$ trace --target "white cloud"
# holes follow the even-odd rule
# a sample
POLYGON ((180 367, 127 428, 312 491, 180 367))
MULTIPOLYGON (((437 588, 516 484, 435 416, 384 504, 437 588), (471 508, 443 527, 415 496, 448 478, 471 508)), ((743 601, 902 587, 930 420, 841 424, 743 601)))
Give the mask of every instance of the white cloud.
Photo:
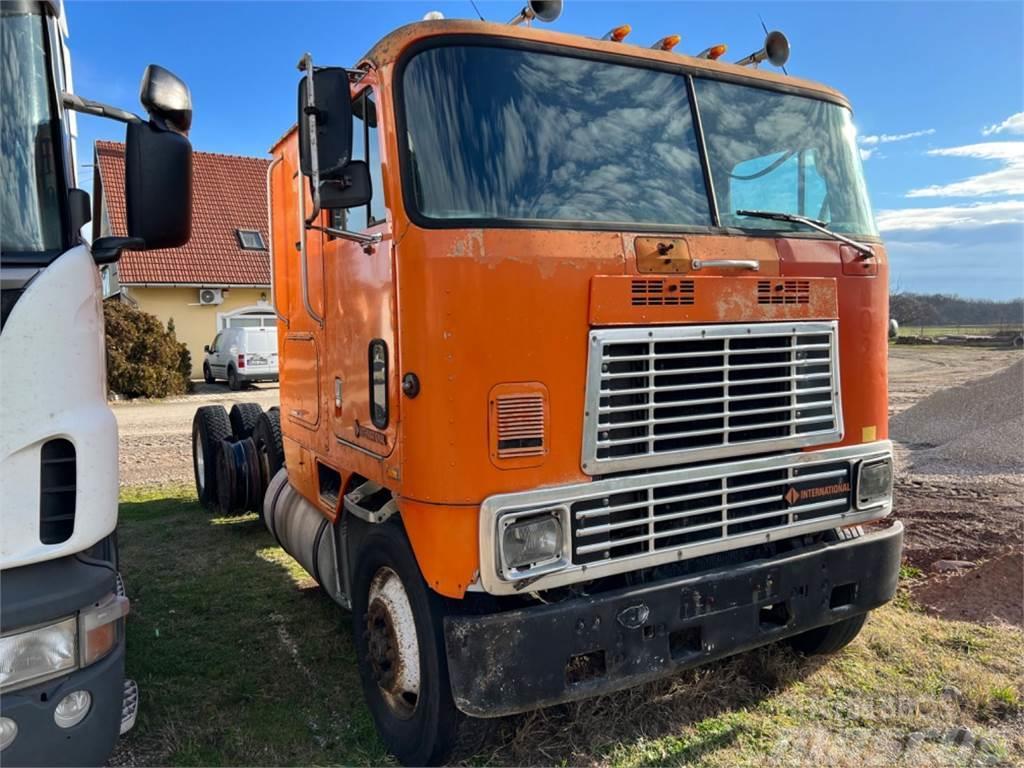
POLYGON ((930 128, 901 134, 892 134, 870 135, 862 136, 858 138, 860 144, 869 146, 887 143, 898 142, 933 134, 937 131, 933 128, 930 128))
POLYGON ((934 185, 909 191, 906 197, 975 197, 1024 194, 1024 141, 1006 141, 981 143, 957 147, 929 150, 928 155, 942 157, 958 157, 1001 162, 1003 166, 997 170, 970 177, 961 181, 943 185, 934 185))
POLYGON ((865 161, 869 159, 876 151, 876 149, 868 149, 860 148, 859 151, 861 160, 865 161))
POLYGON ((982 130, 982 134, 986 136, 1002 133, 1012 133, 1019 134, 1024 133, 1024 112, 1019 112, 1012 115, 1002 122, 988 126, 982 130))
POLYGON ((877 224, 881 231, 922 231, 944 229, 971 229, 995 225, 1016 224, 1024 224, 1024 200, 1009 200, 1011 201, 987 202, 929 208, 916 208, 879 211, 876 216, 877 224))

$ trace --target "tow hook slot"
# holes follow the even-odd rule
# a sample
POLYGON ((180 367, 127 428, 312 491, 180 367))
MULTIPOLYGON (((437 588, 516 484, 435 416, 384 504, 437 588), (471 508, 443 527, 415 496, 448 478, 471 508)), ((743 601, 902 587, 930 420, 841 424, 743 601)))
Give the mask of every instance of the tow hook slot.
POLYGON ((626 608, 619 612, 617 616, 617 620, 620 625, 627 629, 637 629, 645 625, 650 614, 650 608, 644 603, 640 603, 626 608))

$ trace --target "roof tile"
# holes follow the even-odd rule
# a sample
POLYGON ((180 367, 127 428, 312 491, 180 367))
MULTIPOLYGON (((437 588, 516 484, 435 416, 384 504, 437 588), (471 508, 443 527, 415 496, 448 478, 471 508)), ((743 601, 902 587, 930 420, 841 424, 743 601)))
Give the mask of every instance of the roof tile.
MULTIPOLYGON (((235 230, 254 230, 261 233, 264 243, 270 243, 267 229, 266 176, 269 159, 201 152, 193 152, 193 188, 192 235, 189 242, 177 248, 148 251, 124 251, 118 266, 119 282, 126 284, 151 283, 190 283, 214 285, 270 285, 269 252, 242 249, 235 230)), ((118 236, 127 236, 124 184, 124 143, 95 141, 96 161, 103 187, 112 234, 118 236)))

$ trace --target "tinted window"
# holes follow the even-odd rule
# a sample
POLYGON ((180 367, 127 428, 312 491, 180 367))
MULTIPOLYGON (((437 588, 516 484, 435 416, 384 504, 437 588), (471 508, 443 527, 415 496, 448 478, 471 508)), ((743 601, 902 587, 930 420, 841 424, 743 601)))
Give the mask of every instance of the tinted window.
POLYGON ((696 79, 696 90, 722 224, 733 227, 804 230, 800 226, 736 215, 736 211, 753 209, 800 214, 827 221, 835 230, 853 234, 876 235, 851 116, 847 108, 820 100, 717 81, 696 79))
POLYGON ((356 231, 364 230, 377 223, 385 221, 386 217, 382 184, 382 172, 377 131, 377 115, 374 95, 370 89, 364 89, 353 103, 353 146, 352 159, 367 161, 372 183, 372 199, 366 206, 346 210, 338 209, 331 211, 331 226, 356 231))
POLYGON ((56 152, 61 150, 53 145, 59 138, 52 109, 44 20, 42 16, 19 13, 3 4, 0 28, 0 134, 2 138, 2 184, 0 188, 0 248, 4 253, 55 251, 62 248, 61 216, 56 152))
POLYGON ((684 78, 676 74, 561 55, 491 47, 450 46, 425 50, 409 60, 402 83, 414 204, 424 216, 440 219, 557 220, 616 224, 710 225, 710 215, 684 78))

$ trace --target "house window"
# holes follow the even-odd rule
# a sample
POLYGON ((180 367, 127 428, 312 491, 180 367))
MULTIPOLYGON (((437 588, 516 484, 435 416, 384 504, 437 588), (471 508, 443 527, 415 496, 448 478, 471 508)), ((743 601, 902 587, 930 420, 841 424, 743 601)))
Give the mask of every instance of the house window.
POLYGON ((260 232, 252 230, 244 230, 240 229, 236 230, 241 247, 248 250, 267 250, 260 232))

